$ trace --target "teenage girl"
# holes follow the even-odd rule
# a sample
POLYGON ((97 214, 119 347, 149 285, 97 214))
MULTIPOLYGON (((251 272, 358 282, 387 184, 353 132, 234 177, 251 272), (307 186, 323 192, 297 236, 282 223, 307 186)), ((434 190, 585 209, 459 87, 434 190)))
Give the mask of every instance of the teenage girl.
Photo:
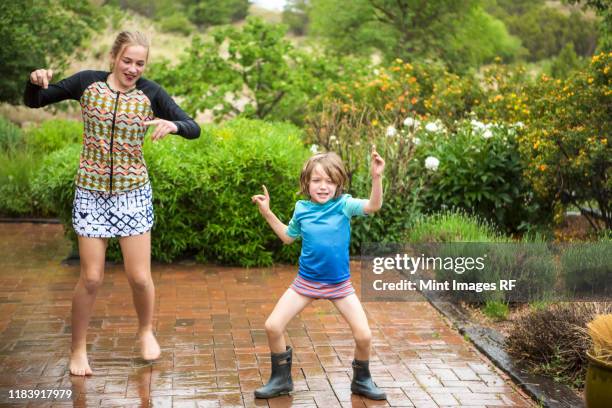
POLYGON ((161 86, 141 77, 148 61, 149 40, 140 32, 121 32, 115 39, 110 55, 110 71, 83 71, 55 83, 51 83, 53 72, 47 68, 32 71, 25 90, 24 101, 27 106, 37 108, 68 99, 79 100, 84 124, 83 144, 78 171, 75 179, 76 189, 73 206, 72 222, 78 238, 81 270, 72 300, 72 343, 69 369, 72 375, 92 375, 86 352, 86 333, 97 292, 103 280, 106 249, 109 237, 118 237, 139 323, 138 335, 142 358, 152 361, 160 356, 160 347, 153 334, 153 315, 155 294, 150 265, 151 231, 154 219, 152 192, 142 150, 143 140, 148 127, 155 126, 151 137, 155 142, 169 134, 177 134, 189 139, 199 138, 200 128, 170 97, 161 86))

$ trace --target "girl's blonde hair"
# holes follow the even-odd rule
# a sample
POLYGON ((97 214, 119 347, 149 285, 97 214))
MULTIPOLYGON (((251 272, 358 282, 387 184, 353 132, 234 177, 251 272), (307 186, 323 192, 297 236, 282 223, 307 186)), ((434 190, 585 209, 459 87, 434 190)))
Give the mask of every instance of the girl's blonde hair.
POLYGON ((115 61, 122 55, 124 51, 127 46, 136 45, 140 45, 147 49, 147 60, 150 44, 149 40, 146 35, 138 31, 121 31, 116 37, 113 43, 111 50, 111 56, 110 71, 112 71, 114 67, 115 61))
POLYGON ((309 198, 309 185, 312 173, 317 164, 320 164, 324 171, 337 186, 334 198, 338 198, 342 193, 348 181, 348 175, 341 158, 335 152, 327 152, 314 155, 304 164, 300 177, 300 192, 309 198))

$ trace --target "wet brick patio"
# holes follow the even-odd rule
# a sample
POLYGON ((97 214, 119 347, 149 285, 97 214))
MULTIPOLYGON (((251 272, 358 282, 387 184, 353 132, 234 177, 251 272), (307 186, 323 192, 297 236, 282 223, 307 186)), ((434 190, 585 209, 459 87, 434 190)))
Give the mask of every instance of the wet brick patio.
MULTIPOLYGON (((388 401, 377 402, 351 395, 350 383, 353 342, 349 329, 330 302, 316 301, 292 321, 288 329, 287 340, 295 349, 293 375, 296 389, 291 396, 267 400, 255 400, 252 393, 269 375, 269 361, 264 322, 279 297, 294 277, 297 268, 287 266, 256 269, 230 268, 185 263, 153 266, 153 276, 156 286, 156 332, 162 348, 162 357, 152 365, 140 360, 135 343, 136 317, 127 280, 120 266, 107 266, 104 284, 98 296, 88 337, 89 353, 94 375, 87 378, 71 377, 67 372, 70 331, 71 294, 78 276, 78 266, 60 264, 70 249, 58 224, 0 224, 0 406, 155 407, 349 407, 390 406, 397 407, 476 407, 505 406, 526 407, 534 405, 448 324, 427 302, 365 303, 373 333, 372 370, 375 382, 386 390, 388 401), (35 400, 8 403, 8 391, 18 389, 72 389, 74 398, 67 401, 35 400)), ((359 293, 359 273, 352 278, 359 293)), ((352 270, 360 271, 356 263, 352 270)))

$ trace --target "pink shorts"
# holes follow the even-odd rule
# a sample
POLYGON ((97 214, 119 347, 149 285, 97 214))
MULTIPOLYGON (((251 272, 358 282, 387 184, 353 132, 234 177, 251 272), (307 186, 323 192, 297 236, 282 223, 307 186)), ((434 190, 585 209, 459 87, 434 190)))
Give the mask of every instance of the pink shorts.
POLYGON ((299 294, 308 297, 316 299, 340 299, 355 293, 353 286, 349 278, 342 282, 334 284, 329 284, 310 281, 303 278, 298 275, 291 285, 290 288, 299 294))

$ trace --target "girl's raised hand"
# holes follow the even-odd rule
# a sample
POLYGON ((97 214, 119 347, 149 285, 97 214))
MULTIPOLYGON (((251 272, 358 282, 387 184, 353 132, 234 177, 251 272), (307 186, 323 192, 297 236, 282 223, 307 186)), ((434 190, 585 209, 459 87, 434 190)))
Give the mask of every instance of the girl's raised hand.
POLYGON ((371 174, 373 178, 381 177, 384 171, 385 163, 383 159, 376 150, 376 146, 372 144, 371 159, 371 174))
POLYGON ((50 69, 39 69, 34 71, 30 75, 30 82, 35 85, 41 86, 45 89, 47 89, 50 81, 53 75, 53 71, 50 69))
POLYGON ((259 210, 262 215, 270 211, 270 199, 268 191, 265 185, 262 185, 263 190, 264 194, 262 196, 261 194, 252 196, 252 202, 257 204, 259 210))
POLYGON ((156 126, 156 127, 151 136, 151 140, 155 141, 159 140, 169 134, 178 132, 177 125, 173 122, 162 119, 154 119, 156 120, 145 121, 144 124, 146 126, 156 126))

